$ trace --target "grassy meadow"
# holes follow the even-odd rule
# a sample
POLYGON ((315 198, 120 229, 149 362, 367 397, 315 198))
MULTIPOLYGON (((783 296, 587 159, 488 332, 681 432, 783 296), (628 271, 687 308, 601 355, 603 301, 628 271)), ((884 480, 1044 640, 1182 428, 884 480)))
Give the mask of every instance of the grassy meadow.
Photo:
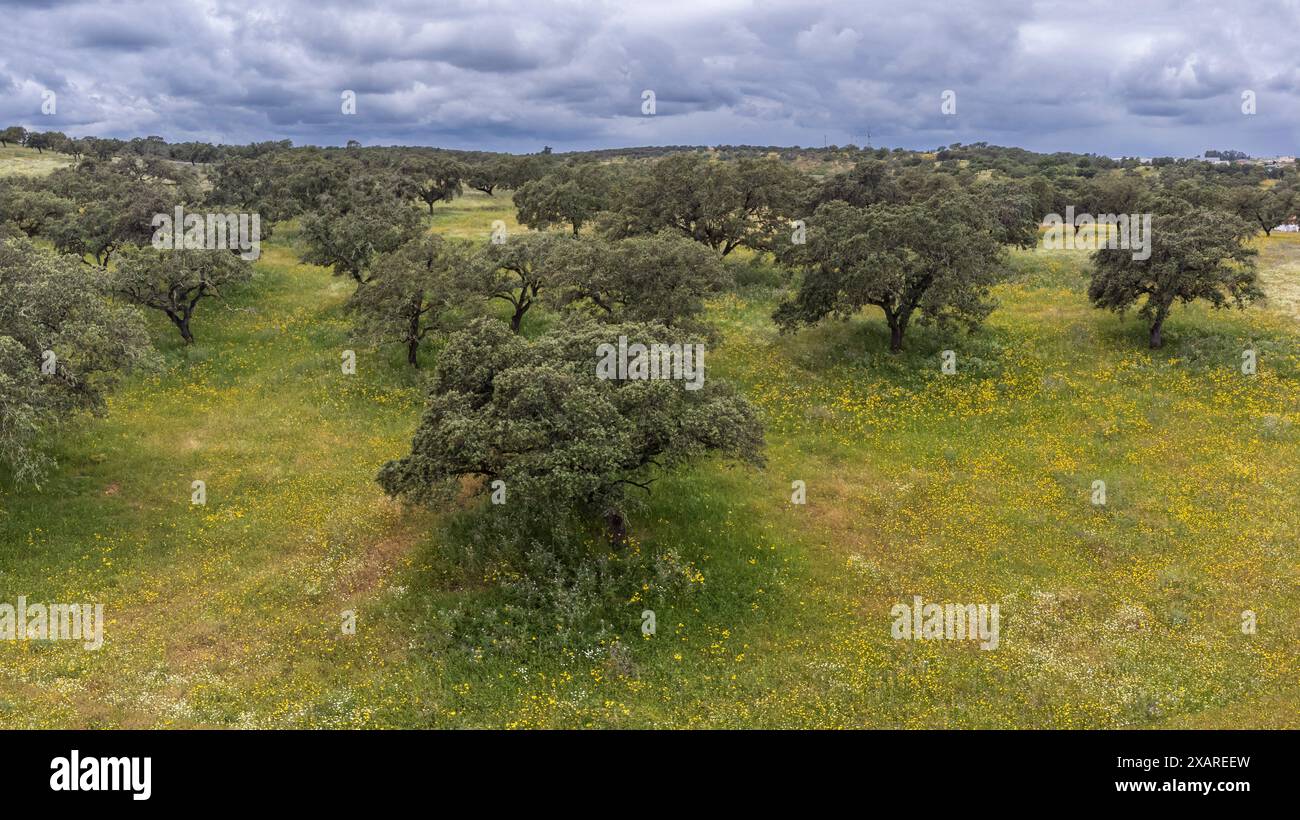
POLYGON ((67 155, 49 151, 39 152, 35 149, 10 144, 0 147, 0 176, 17 174, 26 175, 43 175, 59 168, 73 164, 73 159, 67 155))
MULTIPOLYGON (((781 276, 760 259, 743 260, 743 286, 709 305, 723 341, 709 353, 709 377, 731 380, 759 407, 767 427, 768 465, 762 472, 714 461, 664 479, 632 523, 636 551, 673 552, 685 582, 671 597, 650 586, 626 598, 626 618, 591 640, 532 633, 514 641, 496 585, 509 567, 457 559, 480 511, 409 511, 386 499, 373 479, 381 463, 406 452, 423 403, 420 382, 398 348, 358 348, 341 308, 354 285, 297 259, 294 225, 277 225, 247 289, 199 307, 189 350, 160 315, 149 317, 162 364, 130 378, 113 394, 107 417, 79 419, 52 442, 60 465, 39 490, 0 485, 0 601, 103 602, 108 622, 100 651, 69 643, 0 643, 0 727, 1297 727, 1300 668, 1300 237, 1260 237, 1262 284, 1276 299, 1243 312, 1178 307, 1166 326, 1166 348, 1149 352, 1142 322, 1091 309, 1086 300, 1086 252, 1016 252, 990 321, 975 335, 914 327, 903 354, 891 357, 879 312, 783 337, 768 318, 782 293, 781 276), (1001 646, 983 652, 971 641, 893 641, 889 607, 912 600, 1000 603, 1001 646), (1239 373, 1241 350, 1258 350, 1258 376, 1239 373), (192 480, 206 481, 207 506, 190 505, 192 480), (942 350, 957 352, 957 375, 940 374, 942 350), (356 348, 357 375, 341 373, 341 352, 356 348), (1106 481, 1107 505, 1090 504, 1092 481, 1106 481), (1257 612, 1258 634, 1242 634, 1242 611, 1257 612), (656 611, 656 634, 641 634, 642 610, 656 611), (806 482, 807 504, 791 504, 793 480, 806 482), (354 636, 339 628, 343 611, 357 614, 354 636), (492 621, 499 627, 474 633, 456 625, 492 621)), ((517 231, 509 196, 472 193, 435 208, 435 231, 485 240, 496 218, 517 231)), ((524 325, 533 332, 558 318, 530 314, 524 325)))

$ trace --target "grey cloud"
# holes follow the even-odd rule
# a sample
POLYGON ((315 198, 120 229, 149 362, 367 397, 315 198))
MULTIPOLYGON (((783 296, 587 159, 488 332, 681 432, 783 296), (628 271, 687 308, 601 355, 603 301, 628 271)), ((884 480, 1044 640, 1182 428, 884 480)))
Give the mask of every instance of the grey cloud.
POLYGON ((156 133, 171 139, 282 140, 316 144, 421 142, 502 150, 572 149, 626 144, 859 142, 869 127, 874 143, 924 148, 955 141, 985 140, 1043 150, 1087 150, 1102 153, 1194 153, 1212 145, 1261 153, 1293 153, 1300 128, 1300 77, 1293 46, 1300 8, 1257 1, 1234 4, 1157 2, 1083 6, 1052 0, 982 0, 975 2, 823 0, 614 2, 391 2, 181 0, 161 6, 130 0, 108 5, 29 0, 6 4, 7 25, 0 31, 0 122, 122 137, 156 133), (1260 91, 1257 120, 1248 124, 1238 108, 1244 88, 1260 91), (58 118, 39 116, 40 91, 59 91, 58 118), (357 116, 342 116, 339 95, 346 88, 359 94, 357 116), (958 116, 942 116, 939 96, 947 89, 957 92, 958 116), (650 88, 658 97, 655 117, 641 116, 641 91, 650 88))

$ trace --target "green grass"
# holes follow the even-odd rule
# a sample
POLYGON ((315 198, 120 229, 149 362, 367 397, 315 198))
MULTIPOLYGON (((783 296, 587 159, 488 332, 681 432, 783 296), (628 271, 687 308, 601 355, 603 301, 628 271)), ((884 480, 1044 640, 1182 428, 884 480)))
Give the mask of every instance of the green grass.
POLYGON ((44 175, 59 168, 73 164, 73 157, 49 151, 39 152, 35 149, 12 145, 0 146, 0 176, 13 175, 44 175))
POLYGON ((498 192, 491 196, 467 188, 464 195, 453 200, 434 203, 433 214, 435 230, 448 236, 485 242, 491 238, 494 221, 499 220, 506 224, 507 233, 524 230, 517 221, 510 194, 506 192, 498 192))
MULTIPOLYGON (((986 328, 972 335, 914 328, 902 356, 889 356, 878 315, 779 337, 768 318, 780 294, 762 281, 709 306, 724 340, 710 355, 710 377, 735 381, 764 413, 770 462, 763 472, 709 463, 666 479, 633 522, 639 549, 674 550, 692 570, 688 591, 670 600, 628 600, 618 642, 546 652, 451 645, 453 615, 494 607, 497 565, 466 573, 450 557, 455 530, 445 513, 406 511, 384 499, 373 479, 382 461, 403 454, 421 409, 420 383, 397 349, 367 350, 352 344, 340 309, 352 285, 295 259, 293 226, 278 226, 245 293, 200 307, 189 351, 166 322, 152 319, 163 368, 134 376, 114 395, 106 418, 80 420, 54 441, 61 466, 41 490, 0 488, 0 601, 102 601, 110 624, 98 653, 63 643, 0 643, 0 727, 291 726, 910 727, 1295 726, 1300 515, 1298 314, 1285 298, 1241 313, 1179 308, 1167 325, 1165 350, 1146 351, 1142 325, 1088 307, 1083 253, 1019 253, 986 328), (969 643, 892 641, 889 607, 912 598, 1001 604, 1002 646, 984 653, 969 643), (1260 351, 1260 375, 1242 377, 1236 365, 1247 343, 1260 351), (1243 609, 1258 612, 1259 634, 1244 636, 1238 626, 1243 609), (190 505, 191 480, 207 481, 207 507, 190 505), (941 350, 957 351, 958 375, 939 374, 941 350), (1107 481, 1108 505, 1088 503, 1093 479, 1107 481), (358 375, 341 374, 340 353, 357 349, 358 375), (656 610, 657 634, 641 636, 641 611, 656 610), (808 504, 790 504, 790 483, 807 482, 808 504), (357 634, 341 634, 342 611, 357 611, 357 634)), ((495 218, 516 229, 508 196, 472 195, 435 207, 435 230, 485 239, 495 218)), ((1279 294, 1300 288, 1300 242, 1277 236, 1261 242, 1266 287, 1279 294)))

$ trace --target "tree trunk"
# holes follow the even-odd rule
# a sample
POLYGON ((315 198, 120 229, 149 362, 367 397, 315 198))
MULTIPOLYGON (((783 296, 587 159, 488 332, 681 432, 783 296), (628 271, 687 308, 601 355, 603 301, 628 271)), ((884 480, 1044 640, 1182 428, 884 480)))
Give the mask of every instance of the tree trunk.
POLYGON ((906 329, 910 321, 911 314, 916 307, 905 305, 898 308, 896 312, 886 311, 886 317, 890 330, 890 352, 896 354, 902 351, 903 340, 906 329))
POLYGON ((417 354, 421 339, 420 330, 420 321, 419 304, 415 304, 413 309, 414 311, 408 328, 407 343, 407 361, 413 367, 419 368, 417 354))
POLYGON ((901 324, 891 323, 890 328, 890 353, 898 353, 902 351, 902 344, 904 332, 904 328, 901 324))
POLYGON ((626 521, 621 510, 611 508, 605 514, 607 536, 611 546, 617 548, 626 546, 628 537, 627 532, 626 521))
POLYGON ((901 312, 895 313, 886 310, 885 314, 887 323, 890 330, 890 352, 896 354, 902 352, 902 345, 905 331, 908 321, 908 317, 901 312))
POLYGON ((193 344, 194 338, 190 329, 190 317, 188 314, 184 315, 180 315, 168 310, 167 315, 178 329, 186 345, 193 344))
POLYGON ((522 319, 529 307, 528 303, 521 301, 516 307, 515 311, 511 319, 511 329, 517 335, 520 331, 522 319))
POLYGON ((1156 349, 1161 348, 1163 343, 1162 336, 1162 327, 1168 312, 1168 308, 1160 307, 1157 312, 1150 330, 1150 338, 1149 345, 1150 349, 1156 349))

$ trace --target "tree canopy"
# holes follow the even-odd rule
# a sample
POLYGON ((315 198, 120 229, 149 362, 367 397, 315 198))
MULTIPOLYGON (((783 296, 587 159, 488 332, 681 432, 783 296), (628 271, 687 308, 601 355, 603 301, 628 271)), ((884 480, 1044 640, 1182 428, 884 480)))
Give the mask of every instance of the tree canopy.
POLYGON ((357 335, 373 344, 399 342, 406 347, 408 364, 417 367, 420 345, 430 335, 445 330, 447 315, 463 306, 465 274, 472 264, 472 252, 460 243, 434 235, 422 235, 410 240, 394 251, 381 255, 374 264, 374 275, 365 287, 359 288, 349 300, 348 311, 354 316, 357 335))
POLYGON ((1142 299, 1139 314, 1150 322, 1149 343, 1152 349, 1163 345, 1162 328, 1174 303, 1204 299, 1217 308, 1233 305, 1242 307, 1262 294, 1257 285, 1254 258, 1258 252, 1246 244, 1255 230, 1245 221, 1231 214, 1210 210, 1197 210, 1189 212, 1154 215, 1151 230, 1151 253, 1148 259, 1135 259, 1131 250, 1103 248, 1092 253, 1093 269, 1088 295, 1094 306, 1124 312, 1142 299))
POLYGON ((101 412, 106 391, 123 371, 146 360, 150 349, 143 321, 135 308, 113 302, 101 272, 71 257, 39 249, 23 238, 0 241, 0 463, 19 482, 38 482, 53 462, 41 449, 41 440, 62 420, 78 410, 101 412))
POLYGON ((371 266, 376 256, 395 250, 419 232, 421 227, 419 214, 407 201, 380 180, 361 180, 338 194, 320 195, 318 208, 302 219, 302 237, 307 247, 301 258, 305 262, 331 267, 336 275, 349 276, 360 285, 368 280, 371 266))
POLYGON ((551 233, 521 233, 510 236, 502 243, 488 243, 478 253, 473 267, 467 270, 466 291, 509 303, 512 310, 510 325, 514 333, 520 331, 524 317, 550 283, 554 268, 551 257, 558 248, 573 240, 563 235, 551 233))
POLYGON ((221 295, 226 288, 246 282, 252 278, 252 266, 234 253, 223 250, 157 250, 146 247, 131 247, 125 251, 110 276, 113 290, 134 304, 162 312, 175 326, 186 345, 194 343, 191 321, 198 305, 205 298, 221 295))
POLYGON ((584 164, 576 166, 563 166, 541 177, 524 183, 516 191, 514 197, 519 223, 543 231, 554 225, 568 224, 575 235, 601 211, 607 207, 612 183, 610 172, 598 165, 584 164))
POLYGON ((561 243, 549 261, 554 272, 551 292, 554 303, 570 308, 591 307, 594 315, 605 321, 655 321, 670 327, 698 326, 698 319, 703 315, 705 298, 724 289, 730 283, 730 276, 718 257, 702 245, 673 233, 664 233, 609 241, 592 237, 561 243))
POLYGON ((726 256, 742 245, 762 251, 776 234, 788 231, 789 222, 800 214, 799 204, 804 198, 805 180, 787 164, 775 159, 742 159, 735 162, 719 162, 697 153, 681 153, 659 161, 630 178, 616 199, 613 235, 627 235, 670 230, 701 243, 726 256))
POLYGON ((781 259, 803 272, 796 294, 778 306, 773 318, 785 332, 834 316, 845 320, 867 305, 881 308, 890 330, 890 351, 900 352, 908 325, 914 317, 939 322, 955 320, 972 327, 978 325, 994 307, 988 291, 1000 278, 1006 229, 980 200, 960 190, 919 203, 899 205, 880 203, 861 209, 839 200, 822 204, 808 222, 806 243, 784 245, 781 259))
POLYGON ((598 379, 597 349, 622 335, 645 344, 672 339, 672 332, 660 325, 633 323, 618 325, 575 324, 563 326, 531 341, 512 333, 501 323, 481 318, 451 338, 441 354, 428 393, 427 404, 408 455, 385 464, 377 479, 387 493, 417 502, 444 503, 461 491, 463 479, 476 480, 474 494, 490 494, 493 481, 504 481, 510 508, 526 517, 575 514, 604 519, 610 539, 617 544, 626 538, 625 511, 628 488, 647 489, 660 474, 712 452, 762 466, 763 429, 752 406, 722 383, 709 378, 700 390, 686 390, 679 381, 598 379))

